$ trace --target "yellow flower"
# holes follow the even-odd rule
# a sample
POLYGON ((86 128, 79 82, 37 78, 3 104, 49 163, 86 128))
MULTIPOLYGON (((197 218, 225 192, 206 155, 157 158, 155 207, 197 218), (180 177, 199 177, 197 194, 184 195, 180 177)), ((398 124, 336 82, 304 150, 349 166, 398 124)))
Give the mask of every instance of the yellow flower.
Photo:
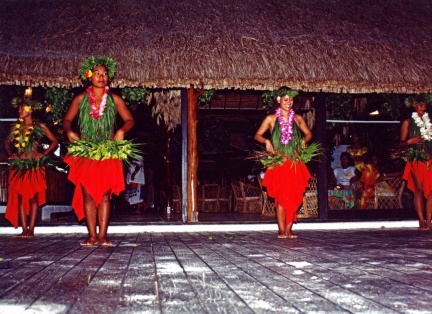
POLYGON ((50 112, 52 109, 52 105, 48 105, 46 108, 46 112, 50 112))
POLYGON ((31 106, 26 105, 25 107, 24 105, 24 109, 26 112, 30 112, 31 108, 31 106))
POLYGON ((20 146, 20 143, 16 143, 14 146, 17 148, 21 147, 20 146))
POLYGON ((22 145, 20 146, 25 147, 26 144, 24 142, 20 144, 22 145))
POLYGON ((27 135, 24 139, 25 142, 28 142, 29 141, 29 137, 27 135))
POLYGON ((52 124, 56 125, 60 122, 58 121, 54 121, 54 123, 52 124))
POLYGON ((14 130, 16 131, 13 131, 14 136, 15 135, 20 133, 20 131, 18 130, 14 130))
POLYGON ((29 131, 28 131, 24 133, 26 134, 24 135, 28 136, 32 133, 29 131))
POLYGON ((22 124, 16 124, 15 127, 17 129, 19 129, 21 125, 22 124))

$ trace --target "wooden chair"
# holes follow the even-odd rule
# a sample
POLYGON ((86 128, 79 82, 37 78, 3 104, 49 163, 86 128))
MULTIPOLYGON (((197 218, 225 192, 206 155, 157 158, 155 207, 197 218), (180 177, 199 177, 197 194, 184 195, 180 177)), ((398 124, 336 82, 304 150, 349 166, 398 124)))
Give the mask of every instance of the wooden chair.
POLYGON ((222 211, 231 211, 232 197, 232 191, 231 186, 221 186, 220 188, 218 200, 220 209, 222 211))
POLYGON ((317 178, 313 177, 309 178, 309 183, 305 193, 304 194, 303 199, 303 203, 298 212, 297 213, 297 217, 300 218, 318 217, 318 201, 317 194, 318 196, 317 187, 317 178))
POLYGON ((263 180, 260 175, 257 175, 257 179, 261 189, 262 193, 263 200, 262 213, 260 213, 264 216, 275 216, 275 208, 274 199, 268 196, 268 195, 266 191, 263 187, 262 184, 262 180, 263 180))
POLYGON ((204 184, 201 189, 202 204, 201 211, 204 212, 220 212, 219 199, 220 186, 217 184, 204 184))
POLYGON ((382 209, 395 208, 403 208, 402 201, 402 196, 406 183, 402 178, 403 177, 397 176, 399 177, 386 177, 375 185, 375 209, 384 208, 382 209))
POLYGON ((174 185, 172 191, 172 210, 177 213, 180 213, 182 210, 182 204, 181 191, 181 187, 178 185, 174 185))
POLYGON ((235 206, 234 211, 237 211, 241 213, 261 213, 263 204, 262 201, 262 192, 261 188, 239 181, 232 181, 231 185, 233 190, 235 202, 235 206))

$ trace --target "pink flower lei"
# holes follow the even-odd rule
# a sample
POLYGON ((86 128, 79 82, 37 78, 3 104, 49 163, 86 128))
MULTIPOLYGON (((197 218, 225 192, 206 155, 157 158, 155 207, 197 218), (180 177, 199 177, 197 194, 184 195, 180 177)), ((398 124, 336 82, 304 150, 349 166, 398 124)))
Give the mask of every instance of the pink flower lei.
POLYGON ((86 90, 88 92, 90 100, 90 116, 96 119, 100 118, 103 115, 107 100, 107 95, 109 90, 109 86, 105 86, 103 94, 101 103, 99 107, 99 110, 97 110, 96 101, 93 91, 93 86, 89 86, 86 90))
POLYGON ((292 138, 293 130, 294 114, 295 116, 294 110, 290 109, 288 120, 289 121, 285 122, 281 111, 281 107, 276 110, 277 119, 281 128, 281 144, 284 145, 288 145, 292 138))

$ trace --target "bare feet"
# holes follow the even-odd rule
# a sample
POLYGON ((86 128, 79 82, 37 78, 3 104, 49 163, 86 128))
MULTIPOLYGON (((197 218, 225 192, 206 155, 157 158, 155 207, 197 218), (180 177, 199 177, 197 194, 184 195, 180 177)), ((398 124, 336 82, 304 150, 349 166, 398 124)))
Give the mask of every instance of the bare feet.
POLYGON ((27 238, 33 238, 34 236, 34 231, 30 230, 28 230, 27 234, 27 238))
POLYGON ((83 246, 94 246, 99 244, 98 240, 94 238, 90 237, 88 239, 82 242, 80 242, 80 245, 83 246))
POLYGON ((422 221, 424 222, 419 222, 419 226, 418 230, 422 231, 429 230, 428 223, 427 225, 426 221, 422 221))
POLYGON ((28 238, 28 231, 26 231, 28 230, 24 231, 20 234, 16 237, 23 238, 28 238))
POLYGON ((286 238, 293 239, 299 238, 298 237, 298 236, 294 234, 290 233, 286 235, 286 238))
POLYGON ((283 239, 288 237, 287 236, 283 234, 279 234, 278 237, 279 239, 283 239))
POLYGON ((112 242, 108 240, 105 238, 100 238, 98 242, 99 242, 100 245, 105 246, 112 246, 112 242))

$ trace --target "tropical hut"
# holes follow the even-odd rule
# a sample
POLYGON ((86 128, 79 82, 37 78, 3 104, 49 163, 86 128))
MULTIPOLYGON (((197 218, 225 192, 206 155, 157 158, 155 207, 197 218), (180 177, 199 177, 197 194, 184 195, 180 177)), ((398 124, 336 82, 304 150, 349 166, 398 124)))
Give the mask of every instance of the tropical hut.
MULTIPOLYGON (((150 88, 183 89, 182 103, 187 110, 187 128, 189 156, 194 154, 195 110, 200 89, 272 90, 285 86, 316 94, 318 106, 323 106, 323 94, 328 92, 345 93, 423 93, 432 91, 432 6, 429 0, 386 1, 333 0, 286 1, 264 0, 233 0, 229 1, 207 0, 194 1, 178 0, 141 1, 87 0, 63 1, 41 0, 3 0, 0 21, 0 84, 70 87, 79 85, 77 71, 83 59, 91 55, 108 55, 118 61, 118 73, 112 85, 116 87, 144 86, 150 88)), ((196 161, 189 157, 187 165, 188 179, 182 189, 187 191, 188 220, 196 204, 194 168, 196 161)), ((324 209, 319 216, 327 216, 324 209)))

